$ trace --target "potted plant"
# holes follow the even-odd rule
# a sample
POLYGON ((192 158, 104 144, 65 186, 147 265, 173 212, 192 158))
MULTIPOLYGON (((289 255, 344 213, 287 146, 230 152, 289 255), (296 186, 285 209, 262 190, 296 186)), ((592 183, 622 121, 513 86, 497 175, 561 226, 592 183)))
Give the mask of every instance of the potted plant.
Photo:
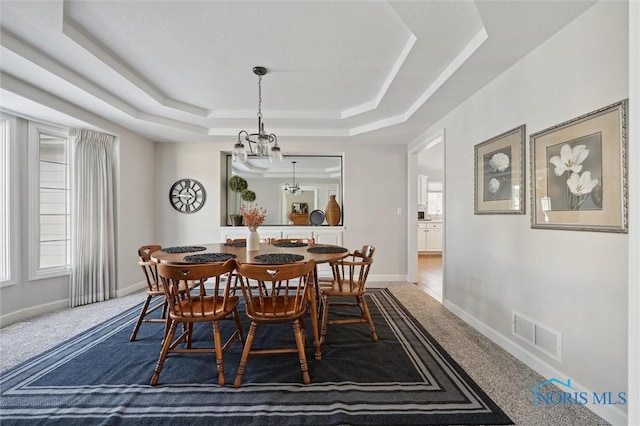
POLYGON ((240 205, 240 201, 238 197, 238 193, 242 198, 242 192, 248 189, 248 184, 246 180, 238 175, 234 175, 229 179, 228 184, 229 189, 234 193, 234 213, 230 214, 231 224, 234 226, 242 226, 242 216, 239 210, 240 205))

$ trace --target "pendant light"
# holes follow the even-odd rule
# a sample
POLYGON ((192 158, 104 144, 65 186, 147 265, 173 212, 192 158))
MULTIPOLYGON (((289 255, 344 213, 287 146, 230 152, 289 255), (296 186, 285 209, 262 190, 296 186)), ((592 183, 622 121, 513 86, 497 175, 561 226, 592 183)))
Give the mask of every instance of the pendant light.
POLYGON ((241 130, 238 134, 238 139, 234 146, 232 153, 233 161, 246 162, 249 156, 268 157, 271 163, 277 163, 282 162, 283 155, 277 142, 277 138, 275 134, 267 134, 264 129, 264 123, 262 122, 261 101, 262 103, 261 86, 262 76, 267 73, 266 68, 261 66, 255 66, 252 71, 258 76, 258 111, 257 115, 258 121, 258 132, 250 134, 246 130, 241 130), (245 149, 245 145, 242 141, 246 142, 249 148, 249 153, 245 149))
POLYGON ((290 185, 289 183, 285 184, 284 191, 289 194, 294 195, 298 195, 296 194, 300 193, 300 188, 298 183, 296 183, 295 178, 295 169, 296 161, 292 161, 293 167, 293 183, 290 185))

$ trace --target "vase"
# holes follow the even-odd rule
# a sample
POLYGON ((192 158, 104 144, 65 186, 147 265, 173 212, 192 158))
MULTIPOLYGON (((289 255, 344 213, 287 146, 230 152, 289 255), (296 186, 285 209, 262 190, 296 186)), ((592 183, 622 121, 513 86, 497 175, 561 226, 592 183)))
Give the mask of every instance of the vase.
POLYGON ((249 233, 246 240, 246 247, 247 251, 255 251, 259 250, 260 246, 260 237, 258 231, 257 233, 257 228, 253 227, 249 227, 249 233))
POLYGON ((339 205, 336 200, 336 195, 330 195, 330 198, 325 210, 325 218, 329 226, 336 226, 340 223, 341 215, 341 210, 339 205))

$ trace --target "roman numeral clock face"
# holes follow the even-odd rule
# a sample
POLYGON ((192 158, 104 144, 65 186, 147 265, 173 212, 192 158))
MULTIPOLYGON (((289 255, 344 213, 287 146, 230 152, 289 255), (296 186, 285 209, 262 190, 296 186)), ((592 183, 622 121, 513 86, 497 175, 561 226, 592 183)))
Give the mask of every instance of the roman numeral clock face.
POLYGON ((202 208, 206 199, 206 193, 204 187, 196 180, 188 178, 184 178, 175 182, 172 186, 169 193, 169 199, 172 206, 178 211, 184 213, 192 213, 196 212, 202 208))

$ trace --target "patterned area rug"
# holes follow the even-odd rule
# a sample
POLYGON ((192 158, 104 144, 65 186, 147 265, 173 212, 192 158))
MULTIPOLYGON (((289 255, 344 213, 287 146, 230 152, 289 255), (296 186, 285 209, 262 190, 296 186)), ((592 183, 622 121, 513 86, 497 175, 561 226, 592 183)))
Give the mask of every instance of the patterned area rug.
MULTIPOLYGON (((234 342, 225 354, 226 386, 218 387, 215 361, 212 354, 173 355, 167 359, 157 387, 148 386, 158 357, 163 328, 161 324, 143 324, 136 342, 127 341, 140 308, 133 308, 4 373, 0 378, 1 405, 0 422, 3 426, 34 423, 68 425, 108 424, 147 425, 165 424, 268 425, 306 425, 353 424, 379 425, 430 424, 514 424, 386 289, 372 289, 366 295, 380 340, 373 343, 366 324, 329 326, 322 361, 314 360, 312 343, 308 345, 307 356, 312 384, 303 386, 297 357, 292 354, 250 356, 241 389, 232 388, 242 348, 240 342, 234 342)), ((292 328, 288 323, 272 327, 258 327, 253 349, 281 345, 295 347, 292 328)), ((212 345, 211 327, 203 324, 194 329, 194 346, 212 345)), ((332 316, 346 316, 349 308, 332 308, 332 316)), ((232 323, 222 321, 223 338, 231 333, 232 323)), ((310 323, 305 329, 311 335, 310 323)))

